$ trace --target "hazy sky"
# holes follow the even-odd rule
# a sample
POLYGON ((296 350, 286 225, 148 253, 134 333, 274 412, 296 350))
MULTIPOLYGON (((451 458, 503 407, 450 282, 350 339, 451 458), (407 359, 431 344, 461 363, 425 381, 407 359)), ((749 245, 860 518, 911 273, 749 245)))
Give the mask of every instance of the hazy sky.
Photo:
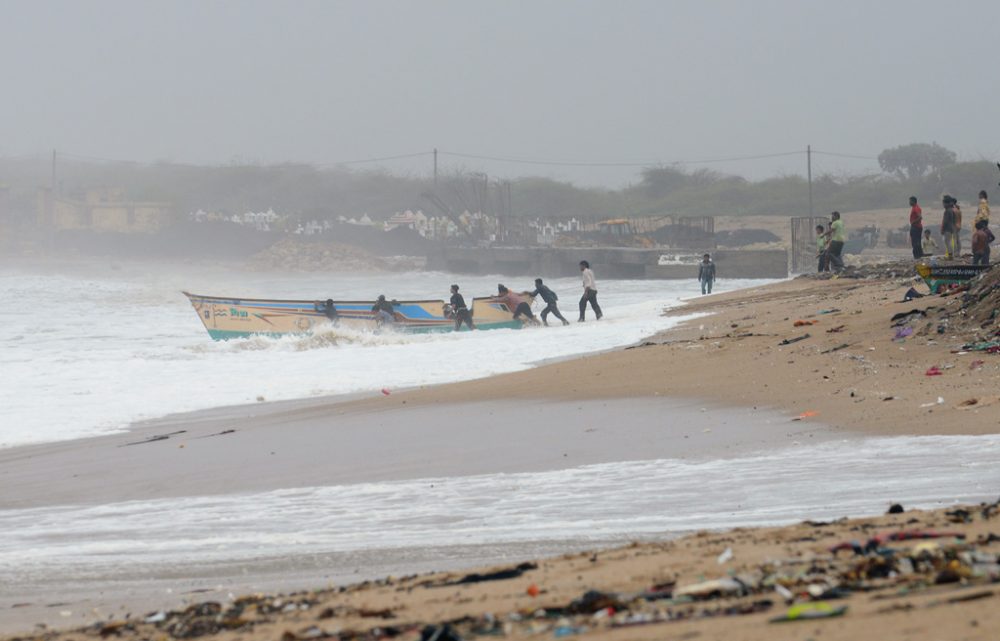
MULTIPOLYGON (((206 163, 303 161, 321 163, 441 150, 500 157, 602 163, 692 160, 786 152, 806 147, 872 157, 884 148, 915 141, 938 141, 968 159, 1000 159, 999 0, 935 1, 586 1, 298 1, 0 0, 1 156, 60 151, 105 158, 206 163)), ((619 186, 634 178, 639 168, 538 166, 440 156, 442 170, 462 168, 508 177, 537 173, 585 184, 619 186)), ((804 171, 804 156, 700 165, 757 177, 804 171)), ((814 171, 863 171, 876 163, 817 155, 814 171)), ((380 162, 392 172, 430 173, 431 157, 380 162)))

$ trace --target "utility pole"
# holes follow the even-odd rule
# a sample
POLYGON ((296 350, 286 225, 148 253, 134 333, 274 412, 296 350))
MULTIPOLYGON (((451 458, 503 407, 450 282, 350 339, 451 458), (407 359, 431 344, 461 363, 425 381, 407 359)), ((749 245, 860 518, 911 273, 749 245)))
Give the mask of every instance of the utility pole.
POLYGON ((56 193, 57 176, 56 171, 57 154, 55 149, 52 150, 52 158, 50 184, 50 190, 45 201, 45 216, 47 228, 45 232, 49 252, 54 254, 55 246, 55 235, 56 231, 55 218, 55 205, 54 201, 56 193))
MULTIPOLYGON (((512 193, 511 180, 506 181, 507 201, 506 213, 505 222, 505 228, 509 228, 511 224, 512 218, 512 193)), ((518 227, 519 231, 521 228, 519 225, 518 227)))
POLYGON ((811 218, 814 214, 812 184, 811 155, 811 145, 807 145, 807 170, 808 184, 809 206, 809 214, 811 218))
POLYGON ((433 174, 434 184, 436 188, 438 181, 438 149, 434 147, 433 152, 433 174))
POLYGON ((484 173, 483 176, 483 197, 482 195, 480 210, 484 215, 488 213, 489 207, 489 181, 488 174, 484 173))

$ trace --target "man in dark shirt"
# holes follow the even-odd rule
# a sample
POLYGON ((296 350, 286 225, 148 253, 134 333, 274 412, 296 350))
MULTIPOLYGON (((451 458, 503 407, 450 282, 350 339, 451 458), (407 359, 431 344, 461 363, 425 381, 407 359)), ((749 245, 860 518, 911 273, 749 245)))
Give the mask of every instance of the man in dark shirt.
POLYGON ((324 304, 316 303, 314 307, 316 310, 324 315, 332 322, 337 322, 339 314, 332 299, 327 299, 324 304))
POLYGON ((541 311, 540 315, 543 323, 548 327, 547 317, 550 312, 557 318, 562 321, 563 325, 569 325, 569 323, 561 314, 557 305, 558 297, 556 293, 545 285, 544 286, 542 278, 535 278, 535 289, 531 294, 532 297, 540 296, 547 306, 541 311))
POLYGON ((375 314, 379 325, 395 322, 394 309, 392 302, 387 301, 385 295, 379 295, 377 301, 373 306, 371 311, 375 314))
POLYGON ((923 228, 922 223, 922 210, 915 196, 910 196, 909 201, 911 208, 909 217, 911 246, 914 259, 918 259, 923 256, 922 241, 923 228))
POLYGON ((703 260, 699 265, 698 279, 701 285, 702 295, 712 294, 712 289, 716 276, 716 270, 715 265, 711 260, 710 254, 703 254, 703 260))
POLYGON ((475 328, 470 312, 466 305, 464 298, 459 292, 459 285, 453 284, 450 289, 451 289, 450 305, 454 314, 455 328, 458 332, 464 321, 470 330, 474 330, 475 328))

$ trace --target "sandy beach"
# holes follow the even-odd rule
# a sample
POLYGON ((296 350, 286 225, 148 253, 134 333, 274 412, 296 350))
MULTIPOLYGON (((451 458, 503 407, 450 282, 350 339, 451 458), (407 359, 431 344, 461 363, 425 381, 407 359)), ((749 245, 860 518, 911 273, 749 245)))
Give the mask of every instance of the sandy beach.
MULTIPOLYGON (((127 434, 0 450, 0 510, 196 497, 362 482, 392 482, 432 477, 539 472, 621 461, 727 457, 785 446, 903 435, 988 435, 1000 433, 997 356, 962 350, 973 331, 959 322, 959 297, 901 300, 914 281, 904 269, 872 279, 802 280, 696 299, 669 313, 692 316, 678 327, 632 347, 474 381, 353 398, 267 403, 179 415, 137 426, 127 434), (911 332, 901 338, 890 320, 895 314, 936 306, 953 320, 919 314, 908 321, 911 332)), ((17 638, 115 636, 134 638, 213 636, 220 639, 376 638, 379 627, 416 639, 422 627, 450 621, 473 637, 471 621, 500 621, 498 630, 513 636, 579 634, 594 638, 780 638, 858 638, 861 631, 884 638, 926 638, 927 631, 949 631, 947 638, 988 639, 999 624, 987 558, 998 558, 992 512, 957 523, 942 510, 849 521, 693 534, 677 540, 606 549, 592 541, 426 551, 422 558, 282 559, 253 568, 209 568, 165 594, 163 576, 105 585, 98 595, 49 585, 21 595, 10 585, 0 596, 2 631, 17 638), (740 593, 704 601, 679 599, 675 589, 715 577, 764 572, 765 562, 828 564, 816 574, 846 576, 846 561, 831 558, 829 547, 839 541, 898 531, 958 531, 967 541, 982 540, 975 550, 982 568, 951 584, 888 597, 903 586, 886 578, 873 589, 849 589, 846 616, 776 627, 766 621, 786 610, 783 596, 758 581, 740 593), (351 582, 351 566, 359 579, 419 572, 419 577, 390 580, 260 601, 232 616, 222 614, 242 587, 277 593, 351 582), (566 606, 589 590, 616 595, 614 610, 649 615, 642 626, 566 606), (198 633, 166 627, 172 619, 145 616, 204 600, 219 601, 201 614, 216 622, 198 633), (507 580, 452 585, 464 567, 532 561, 539 566, 507 580), (633 604, 637 592, 670 585, 669 601, 641 598, 651 609, 633 604), (533 618, 540 607, 563 613, 533 618), (681 614, 674 618, 649 613, 663 610, 681 614), (716 562, 728 547, 732 561, 716 562), (721 616, 724 608, 746 615, 721 616)), ((925 551, 936 559, 966 551, 949 535, 925 551)), ((810 580, 798 576, 787 585, 804 589, 810 580)), ((914 554, 909 541, 898 554, 914 554)))

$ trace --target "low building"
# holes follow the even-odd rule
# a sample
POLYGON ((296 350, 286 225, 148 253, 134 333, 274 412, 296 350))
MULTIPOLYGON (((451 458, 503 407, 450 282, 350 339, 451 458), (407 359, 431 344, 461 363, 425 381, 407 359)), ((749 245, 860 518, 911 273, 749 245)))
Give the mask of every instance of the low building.
POLYGON ((123 188, 104 188, 88 190, 82 199, 53 194, 50 189, 39 189, 37 203, 37 220, 40 227, 56 231, 78 229, 127 233, 149 233, 158 231, 172 223, 174 214, 172 204, 164 202, 128 200, 123 188))

